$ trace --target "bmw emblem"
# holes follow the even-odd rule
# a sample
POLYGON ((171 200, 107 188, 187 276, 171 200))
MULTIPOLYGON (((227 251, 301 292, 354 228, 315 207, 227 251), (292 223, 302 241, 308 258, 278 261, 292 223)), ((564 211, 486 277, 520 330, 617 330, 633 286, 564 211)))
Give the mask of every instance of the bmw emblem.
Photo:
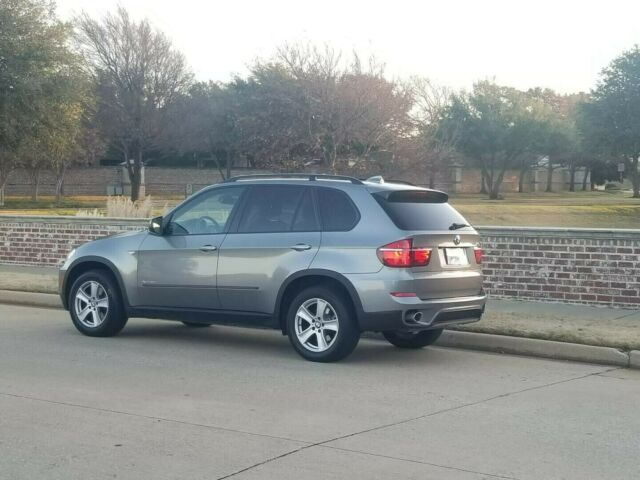
POLYGON ((455 235, 454 239, 453 240, 455 245, 459 245, 461 241, 461 239, 459 235, 455 235))

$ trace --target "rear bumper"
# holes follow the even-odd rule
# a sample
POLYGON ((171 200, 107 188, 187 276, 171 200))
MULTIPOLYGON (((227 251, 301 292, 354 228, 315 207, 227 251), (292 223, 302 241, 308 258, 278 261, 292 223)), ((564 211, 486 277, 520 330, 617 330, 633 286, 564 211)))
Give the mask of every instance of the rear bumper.
POLYGON ((416 273, 405 269, 396 269, 385 268, 374 274, 346 274, 345 276, 352 284, 358 295, 361 306, 358 317, 360 329, 364 331, 382 331, 389 330, 416 331, 440 328, 447 326, 474 322, 480 319, 484 311, 487 296, 482 288, 482 273, 479 268, 451 271, 423 272, 420 278, 416 278, 416 273), (424 291, 426 287, 431 287, 423 299, 418 296, 394 296, 389 292, 407 292, 424 291))
POLYGON ((476 296, 437 299, 426 301, 413 298, 401 303, 397 302, 399 308, 392 310, 376 312, 364 312, 360 321, 361 331, 385 331, 389 330, 412 331, 417 331, 443 328, 449 326, 475 322, 479 320, 484 312, 487 296, 483 293, 476 296))

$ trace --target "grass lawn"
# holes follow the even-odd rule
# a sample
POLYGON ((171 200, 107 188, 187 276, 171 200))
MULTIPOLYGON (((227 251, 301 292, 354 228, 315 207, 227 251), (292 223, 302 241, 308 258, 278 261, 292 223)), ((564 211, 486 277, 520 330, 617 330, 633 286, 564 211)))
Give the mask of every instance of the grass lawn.
MULTIPOLYGON (((62 201, 60 205, 56 205, 55 197, 41 197, 38 201, 34 201, 29 197, 9 197, 5 199, 5 206, 0 208, 0 215, 33 215, 76 216, 79 210, 88 211, 92 211, 96 209, 103 214, 105 213, 107 197, 103 196, 76 196, 74 197, 67 197, 62 201)), ((153 198, 154 211, 154 215, 162 215, 165 205, 171 206, 176 204, 183 198, 157 199, 153 198)))
POLYGON ((473 225, 492 226, 546 226, 553 227, 640 228, 640 199, 631 198, 630 194, 621 192, 611 193, 597 191, 593 192, 516 194, 508 194, 504 200, 489 200, 483 195, 463 195, 451 197, 451 202, 473 225))
POLYGON ((7 197, 5 200, 5 206, 0 208, 0 214, 15 215, 68 215, 75 216, 77 211, 83 209, 105 208, 106 198, 101 196, 87 196, 85 197, 70 197, 64 198, 60 205, 56 205, 55 197, 40 197, 39 201, 34 201, 29 197, 7 197))
MULTIPOLYGON (((452 196, 450 201, 472 224, 486 226, 533 226, 617 228, 640 228, 640 199, 633 199, 628 192, 617 192, 609 193, 598 191, 594 192, 516 194, 508 194, 504 200, 489 200, 483 195, 464 195, 452 196)), ((55 206, 55 197, 44 197, 34 203, 29 197, 8 197, 5 207, 0 207, 0 214, 29 215, 76 215, 77 210, 105 210, 106 197, 97 196, 67 197, 60 206, 55 206)), ((162 199, 154 198, 154 214, 161 215, 165 205, 172 206, 179 202, 179 198, 162 199)))

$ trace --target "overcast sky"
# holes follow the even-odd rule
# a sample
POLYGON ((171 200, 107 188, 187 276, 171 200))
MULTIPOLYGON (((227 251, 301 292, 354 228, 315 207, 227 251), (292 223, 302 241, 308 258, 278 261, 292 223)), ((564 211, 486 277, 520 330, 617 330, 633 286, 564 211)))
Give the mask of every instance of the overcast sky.
POLYGON ((493 78, 498 82, 523 89, 534 86, 550 87, 562 92, 587 91, 594 86, 599 72, 612 58, 640 41, 640 0, 554 0, 443 0, 437 1, 379 0, 223 0, 57 0, 59 14, 66 19, 83 10, 98 16, 120 3, 136 17, 146 17, 168 34, 186 55, 197 79, 226 81, 234 74, 245 74, 247 64, 257 57, 271 56, 277 46, 287 41, 327 42, 336 48, 374 54, 387 64, 387 72, 390 77, 421 75, 456 88, 469 87, 476 79, 493 78))

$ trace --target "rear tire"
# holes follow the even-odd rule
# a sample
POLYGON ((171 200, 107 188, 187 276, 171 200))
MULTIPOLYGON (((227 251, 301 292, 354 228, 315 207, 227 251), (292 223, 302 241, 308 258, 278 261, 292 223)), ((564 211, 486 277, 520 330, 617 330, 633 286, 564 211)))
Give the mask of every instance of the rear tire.
POLYGON ((286 321, 286 330, 290 341, 295 350, 305 359, 316 362, 331 362, 340 360, 351 354, 356 347, 360 337, 360 332, 357 326, 355 315, 348 299, 341 293, 326 287, 319 286, 308 288, 300 292, 293 300, 289 306, 286 321))
POLYGON ((69 309, 72 321, 77 330, 85 335, 95 337, 107 337, 115 335, 123 329, 128 320, 126 316, 120 292, 115 282, 109 274, 101 270, 91 270, 79 276, 74 282, 70 290, 68 301, 69 309))
POLYGON ((181 323, 190 328, 195 328, 210 327, 211 325, 212 324, 200 323, 190 322, 182 321, 181 323))
POLYGON ((399 348, 410 349, 419 349, 431 345, 439 338, 443 331, 443 329, 434 329, 432 330, 426 330, 418 332, 407 332, 389 331, 383 332, 384 338, 390 343, 399 348))

